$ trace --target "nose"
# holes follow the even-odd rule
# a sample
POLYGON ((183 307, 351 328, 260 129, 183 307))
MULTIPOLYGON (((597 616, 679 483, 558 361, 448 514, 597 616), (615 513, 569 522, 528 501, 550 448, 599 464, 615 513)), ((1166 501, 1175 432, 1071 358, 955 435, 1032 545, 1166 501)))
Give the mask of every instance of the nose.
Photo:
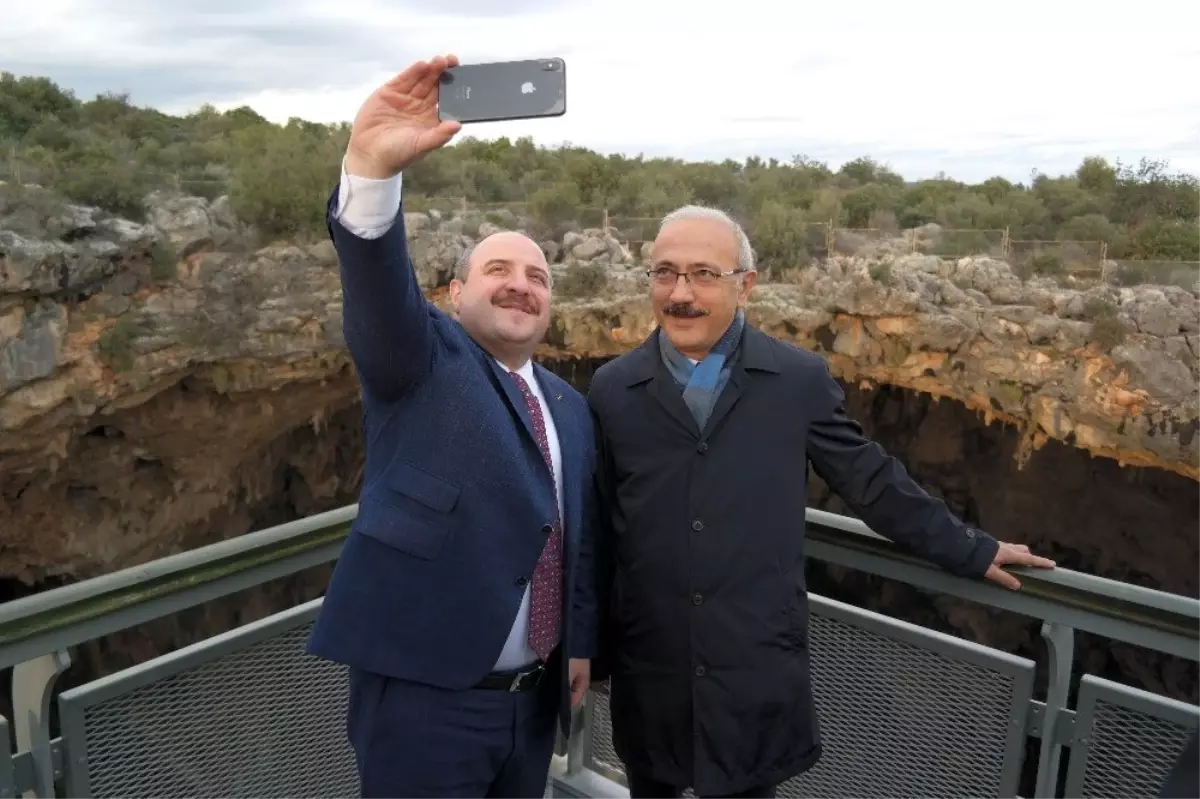
POLYGON ((524 270, 517 269, 512 271, 506 284, 506 288, 513 292, 524 294, 528 294, 530 290, 530 284, 524 270))
POLYGON ((694 298, 694 293, 692 289, 690 281, 681 274, 677 276, 669 297, 672 302, 687 302, 694 298))

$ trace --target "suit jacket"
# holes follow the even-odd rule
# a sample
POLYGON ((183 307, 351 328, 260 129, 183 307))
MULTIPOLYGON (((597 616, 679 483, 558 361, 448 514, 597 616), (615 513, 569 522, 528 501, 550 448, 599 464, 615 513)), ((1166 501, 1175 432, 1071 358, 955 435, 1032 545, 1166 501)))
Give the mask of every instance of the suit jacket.
POLYGON ((611 624, 606 655, 593 665, 593 680, 612 670, 610 708, 615 749, 630 770, 673 785, 691 785, 698 795, 730 795, 755 785, 779 783, 811 766, 820 755, 819 730, 809 677, 809 616, 805 576, 805 513, 809 465, 872 527, 957 574, 981 575, 994 557, 997 541, 955 518, 944 503, 916 486, 900 463, 867 438, 843 409, 843 394, 820 357, 746 326, 729 378, 704 429, 699 428, 660 357, 656 331, 640 347, 602 366, 594 375, 588 397, 598 427, 600 506, 608 510, 602 563, 611 624))
MULTIPOLYGON (((402 212, 389 232, 375 241, 356 237, 329 214, 326 222, 341 262, 344 334, 361 382, 366 462, 357 515, 335 569, 309 643, 310 653, 379 674, 451 689, 468 689, 494 668, 554 519, 557 490, 536 442, 522 396, 510 376, 454 320, 426 301, 414 277, 402 212)), ((592 581, 577 579, 590 562, 586 531, 594 462, 594 432, 585 399, 564 381, 535 364, 535 372, 557 428, 562 461, 564 556, 563 654, 589 658, 595 651, 596 628, 592 581)))

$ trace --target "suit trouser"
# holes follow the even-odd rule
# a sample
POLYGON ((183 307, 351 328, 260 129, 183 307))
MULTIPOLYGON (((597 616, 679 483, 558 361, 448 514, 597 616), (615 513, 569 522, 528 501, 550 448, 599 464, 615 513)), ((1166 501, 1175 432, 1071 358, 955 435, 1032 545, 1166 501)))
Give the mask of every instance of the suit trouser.
POLYGON ((552 656, 547 672, 537 687, 517 692, 493 689, 447 690, 352 669, 348 734, 356 755, 362 797, 541 797, 544 793, 556 735, 561 688, 558 656, 552 656))
MULTIPOLYGON (((654 780, 635 773, 629 773, 628 780, 631 799, 675 799, 682 797, 684 789, 654 780)), ((724 794, 731 799, 773 799, 776 795, 776 785, 763 785, 753 787, 736 793, 724 794)))

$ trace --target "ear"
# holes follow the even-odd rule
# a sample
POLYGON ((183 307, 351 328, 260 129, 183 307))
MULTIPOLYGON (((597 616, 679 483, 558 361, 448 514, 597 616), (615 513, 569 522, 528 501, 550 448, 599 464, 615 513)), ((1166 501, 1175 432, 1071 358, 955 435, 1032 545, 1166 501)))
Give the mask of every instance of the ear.
POLYGON ((452 279, 449 284, 449 290, 450 300, 456 312, 459 307, 463 285, 463 283, 457 279, 452 279))
POLYGON ((756 284, 758 275, 757 271, 751 271, 742 275, 742 284, 739 291, 739 297, 738 302, 739 306, 745 305, 749 296, 756 284))

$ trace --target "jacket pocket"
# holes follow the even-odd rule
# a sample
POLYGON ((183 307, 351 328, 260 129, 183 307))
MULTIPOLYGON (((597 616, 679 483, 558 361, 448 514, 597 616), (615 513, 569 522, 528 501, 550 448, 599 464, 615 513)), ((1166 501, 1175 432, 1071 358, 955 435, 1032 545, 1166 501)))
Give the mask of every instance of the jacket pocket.
POLYGON ((438 557, 451 531, 454 511, 462 488, 441 478, 403 462, 393 462, 385 476, 364 495, 360 502, 355 526, 360 532, 404 553, 426 560, 433 560, 438 557))

